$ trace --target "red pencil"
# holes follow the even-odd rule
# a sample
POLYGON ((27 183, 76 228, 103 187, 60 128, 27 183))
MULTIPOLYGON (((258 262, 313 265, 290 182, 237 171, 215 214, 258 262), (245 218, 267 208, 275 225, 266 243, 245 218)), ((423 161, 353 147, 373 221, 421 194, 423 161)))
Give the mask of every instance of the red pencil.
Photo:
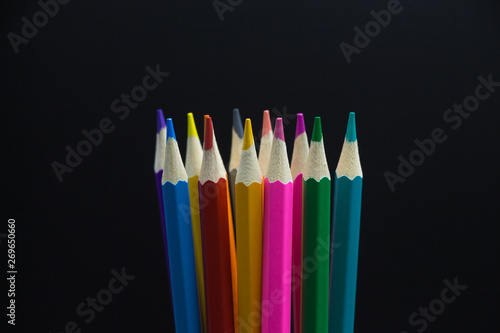
POLYGON ((230 227, 228 200, 228 187, 225 170, 221 160, 217 156, 214 145, 214 137, 212 119, 207 116, 206 123, 202 165, 199 178, 200 216, 202 239, 202 246, 204 267, 207 328, 207 333, 230 333, 234 332, 233 298, 230 235, 230 227))

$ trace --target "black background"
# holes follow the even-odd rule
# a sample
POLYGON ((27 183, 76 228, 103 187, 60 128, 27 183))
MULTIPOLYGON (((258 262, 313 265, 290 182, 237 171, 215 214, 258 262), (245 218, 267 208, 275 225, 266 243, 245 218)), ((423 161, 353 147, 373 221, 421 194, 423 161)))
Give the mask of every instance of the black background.
MULTIPOLYGON (((33 1, 4 1, 1 12, 2 156, 2 234, 7 232, 7 218, 15 218, 17 247, 16 326, 8 331, 61 332, 68 321, 75 321, 83 332, 174 332, 174 324, 168 301, 169 295, 153 169, 157 107, 173 118, 181 152, 185 152, 186 112, 194 112, 199 132, 204 114, 212 115, 221 152, 227 164, 230 150, 231 109, 238 106, 243 117, 252 117, 255 133, 260 129, 263 109, 274 110, 270 114, 304 112, 309 137, 312 130, 313 116, 321 115, 330 170, 335 169, 343 141, 348 112, 355 111, 364 179, 355 332, 416 332, 421 326, 410 326, 408 316, 440 295, 446 278, 469 287, 427 327, 426 332, 497 332, 500 304, 499 272, 498 163, 500 87, 455 131, 442 119, 445 111, 474 93, 480 75, 500 82, 500 3, 496 1, 461 1, 401 0, 403 10, 348 64, 339 46, 342 41, 353 45, 354 29, 374 20, 369 11, 387 9, 387 1, 270 1, 244 0, 220 20, 210 1, 70 1, 26 44, 21 44, 16 55, 6 35, 11 32, 21 35, 22 17, 31 18, 41 8, 33 1), (413 140, 429 138, 434 128, 443 128, 448 138, 392 193, 383 175, 387 171, 397 173, 399 154, 406 158, 416 147, 413 140), (53 161, 64 163, 66 144, 74 148, 84 138, 81 131, 96 128, 103 117, 111 119, 116 128, 60 182, 50 166, 53 161), (122 270, 136 277, 89 325, 75 312, 76 306, 106 287, 113 269, 122 270), (111 102, 141 83, 148 65, 171 74, 121 121, 110 109, 111 102)), ((288 150, 291 157, 295 119, 285 127, 288 150)), ((1 277, 6 275, 6 241, 1 239, 1 277)), ((2 298, 2 325, 6 324, 6 298, 2 298)), ((2 296, 8 288, 3 277, 2 296)))

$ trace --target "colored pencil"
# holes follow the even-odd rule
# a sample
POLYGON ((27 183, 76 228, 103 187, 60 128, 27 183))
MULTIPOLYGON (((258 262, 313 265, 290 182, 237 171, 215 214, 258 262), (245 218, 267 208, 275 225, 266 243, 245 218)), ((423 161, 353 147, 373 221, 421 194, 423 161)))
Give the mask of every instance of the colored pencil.
POLYGON ((167 138, 164 169, 162 180, 162 188, 164 203, 165 220, 171 279, 171 287, 176 331, 197 333, 201 331, 200 321, 194 252, 190 214, 183 214, 182 207, 189 206, 189 195, 188 178, 181 157, 175 135, 172 119, 167 118, 167 138))
POLYGON ((185 166, 188 180, 190 199, 190 209, 192 221, 192 227, 195 261, 199 302, 202 331, 206 333, 205 289, 204 287, 203 266, 200 221, 199 203, 198 182, 201 167, 203 152, 192 112, 187 115, 187 134, 186 157, 185 166))
POLYGON ((333 221, 332 239, 335 244, 331 260, 330 300, 329 319, 329 333, 352 333, 354 329, 355 301, 356 293, 357 268, 359 243, 362 185, 363 176, 359 156, 355 122, 355 114, 350 112, 345 139, 335 174, 333 221))
POLYGON ((328 332, 328 315, 329 295, 326 291, 329 287, 330 259, 330 232, 331 178, 325 153, 321 122, 320 117, 315 117, 310 149, 303 177, 303 276, 308 276, 303 281, 302 314, 302 333, 328 332))
POLYGON ((246 119, 240 164, 236 177, 235 194, 237 247, 238 293, 238 328, 240 332, 261 333, 260 310, 262 291, 261 277, 262 268, 262 177, 255 148, 251 123, 250 119, 246 119))
POLYGON ((229 164, 229 179, 232 211, 233 215, 233 220, 235 217, 235 181, 238 168, 242 152, 243 132, 243 128, 239 111, 236 107, 233 111, 232 141, 231 146, 231 150, 229 164))
MULTIPOLYGON (((233 310, 234 318, 235 332, 237 332, 238 306, 237 277, 237 262, 236 249, 234 227, 233 222, 231 205, 230 200, 229 186, 230 185, 226 186, 227 194, 227 199, 228 221, 230 234, 229 235, 230 253, 231 263, 233 298, 233 310)), ((225 174, 226 184, 228 184, 228 176, 226 171, 224 165, 220 152, 218 148, 217 141, 215 135, 215 131, 213 127, 213 123, 212 121, 213 141, 213 146, 218 165, 220 165, 225 174)), ((205 115, 205 132, 206 130, 206 122, 209 117, 208 115, 205 115)))
POLYGON ((168 297, 168 301, 173 316, 173 308, 171 291, 170 270, 167 241, 165 221, 164 203, 163 200, 162 185, 163 167, 165 159, 166 141, 166 128, 165 119, 162 110, 158 108, 157 113, 157 125, 156 148, 154 167, 157 190, 157 194, 159 203, 161 222, 162 236, 164 245, 164 249, 166 264, 168 287, 169 294, 168 297))
POLYGON ((292 248, 292 266, 293 270, 292 287, 292 310, 293 332, 300 333, 301 327, 301 318, 302 264, 302 199, 303 186, 302 182, 304 169, 306 165, 309 149, 307 134, 305 130, 304 118, 302 113, 297 113, 296 131, 292 158, 291 167, 291 172, 294 186, 293 195, 293 225, 292 248))
POLYGON ((162 110, 158 108, 157 113, 157 126, 156 145, 156 149, 154 165, 155 176, 157 189, 157 194, 159 202, 161 220, 162 236, 163 238, 165 255, 167 267, 167 278, 169 282, 169 288, 170 286, 170 278, 169 267, 168 250, 166 234, 165 227, 165 218, 163 198, 162 188, 162 184, 163 166, 165 160, 166 138, 166 128, 165 119, 162 110))
POLYGON ((262 298, 262 333, 289 333, 291 321, 291 266, 292 254, 293 186, 292 176, 290 171, 283 129, 282 118, 276 118, 275 131, 269 165, 264 181, 263 251, 262 298))
POLYGON ((230 242, 230 210, 228 198, 227 176, 223 164, 216 151, 212 119, 207 117, 205 123, 204 149, 201 169, 199 178, 200 214, 203 254, 205 286, 205 295, 208 333, 235 332, 233 301, 233 284, 230 242))
POLYGON ((263 176, 265 176, 267 171, 271 152, 273 141, 273 132, 270 119, 269 111, 265 110, 263 113, 263 121, 261 139, 260 143, 258 159, 260 168, 263 176))

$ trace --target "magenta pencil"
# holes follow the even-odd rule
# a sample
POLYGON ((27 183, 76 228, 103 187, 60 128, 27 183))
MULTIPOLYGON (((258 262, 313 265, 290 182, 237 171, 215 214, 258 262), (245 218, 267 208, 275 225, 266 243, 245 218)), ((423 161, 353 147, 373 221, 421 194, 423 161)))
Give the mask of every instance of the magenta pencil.
POLYGON ((292 158, 291 167, 291 171, 293 182, 293 225, 292 248, 292 265, 293 269, 292 288, 292 301, 293 307, 292 309, 293 333, 301 333, 301 309, 302 279, 301 275, 302 269, 302 224, 303 180, 303 173, 306 165, 309 152, 309 147, 307 135, 305 129, 304 119, 302 113, 297 113, 296 131, 292 158))
POLYGON ((276 118, 274 137, 268 168, 264 181, 263 256, 262 291, 262 333, 290 333, 291 307, 291 271, 292 251, 293 183, 289 165, 283 130, 282 118, 276 118))

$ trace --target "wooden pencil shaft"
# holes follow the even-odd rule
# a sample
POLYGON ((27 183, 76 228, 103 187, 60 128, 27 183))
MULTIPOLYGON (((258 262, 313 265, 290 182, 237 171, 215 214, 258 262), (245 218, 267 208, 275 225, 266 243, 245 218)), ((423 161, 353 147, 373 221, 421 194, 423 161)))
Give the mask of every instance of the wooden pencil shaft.
POLYGON ((291 261, 292 217, 293 185, 292 181, 284 184, 279 181, 270 183, 268 178, 264 179, 264 205, 263 234, 263 265, 262 288, 262 333, 290 333, 291 308, 291 261), (272 306, 274 311, 264 310, 264 304, 272 306))
POLYGON ((192 229, 194 249, 195 262, 197 281, 200 312, 203 332, 206 332, 206 319, 205 294, 203 264, 200 218, 199 205, 198 180, 198 176, 188 177, 189 192, 190 196, 190 207, 192 223, 192 229))
POLYGON ((334 202, 334 213, 333 220, 334 226, 332 234, 333 242, 333 252, 331 260, 331 278, 329 328, 329 333, 352 333, 354 329, 355 301, 356 295, 357 268, 359 243, 361 200, 362 178, 358 176, 351 180, 344 176, 335 179, 334 202))
POLYGON ((292 309, 293 331, 295 333, 300 333, 301 329, 301 307, 302 285, 302 242, 303 196, 303 174, 301 173, 294 179, 293 202, 293 209, 292 254, 292 309))
POLYGON ((217 183, 209 180, 202 184, 199 181, 200 205, 200 219, 203 253, 203 262, 205 282, 205 295, 207 322, 207 333, 228 332, 234 332, 233 301, 230 246, 229 241, 228 200, 227 202, 227 182, 225 178, 221 178, 217 183))
POLYGON ((261 279, 262 273, 262 187, 260 183, 255 182, 247 186, 243 183, 237 183, 235 187, 236 206, 237 236, 238 249, 237 253, 238 263, 238 307, 239 317, 238 324, 240 332, 257 333, 261 332, 260 314, 261 310, 262 284, 261 279))
MULTIPOLYGON (((231 264, 232 291, 233 301, 233 314, 234 332, 238 333, 237 323, 238 321, 238 302, 237 269, 236 242, 235 230, 233 222, 232 210, 229 190, 229 186, 226 186, 226 196, 228 213, 227 214, 228 219, 229 237, 230 260, 231 264)), ((227 183, 228 178, 226 173, 225 178, 227 183)))
POLYGON ((176 331, 190 333, 199 333, 201 328, 200 323, 198 295, 198 290, 196 282, 196 275, 194 259, 194 252, 190 214, 185 214, 184 208, 189 206, 189 194, 188 183, 185 181, 178 181, 176 185, 167 182, 162 185, 162 189, 164 202, 165 220, 169 256, 172 298, 173 302, 176 331))
POLYGON ((328 314, 329 294, 324 292, 329 289, 330 257, 330 220, 331 180, 324 176, 319 182, 312 178, 304 180, 303 195, 304 199, 303 240, 303 275, 308 277, 303 280, 302 315, 302 332, 307 333, 326 332, 328 329, 328 314))
MULTIPOLYGON (((235 219, 235 183, 237 171, 236 169, 231 169, 229 175, 229 183, 230 199, 233 222, 235 219)), ((235 234, 236 236, 236 230, 237 226, 238 225, 234 224, 234 228, 235 234)), ((237 236, 236 238, 236 244, 237 242, 237 236)))
POLYGON ((162 236, 164 244, 165 255, 167 266, 167 273, 169 274, 168 248, 165 227, 165 219, 164 206, 162 188, 161 180, 162 178, 163 170, 159 170, 161 171, 155 174, 155 176, 157 189, 157 193, 160 211, 161 218, 162 236))

